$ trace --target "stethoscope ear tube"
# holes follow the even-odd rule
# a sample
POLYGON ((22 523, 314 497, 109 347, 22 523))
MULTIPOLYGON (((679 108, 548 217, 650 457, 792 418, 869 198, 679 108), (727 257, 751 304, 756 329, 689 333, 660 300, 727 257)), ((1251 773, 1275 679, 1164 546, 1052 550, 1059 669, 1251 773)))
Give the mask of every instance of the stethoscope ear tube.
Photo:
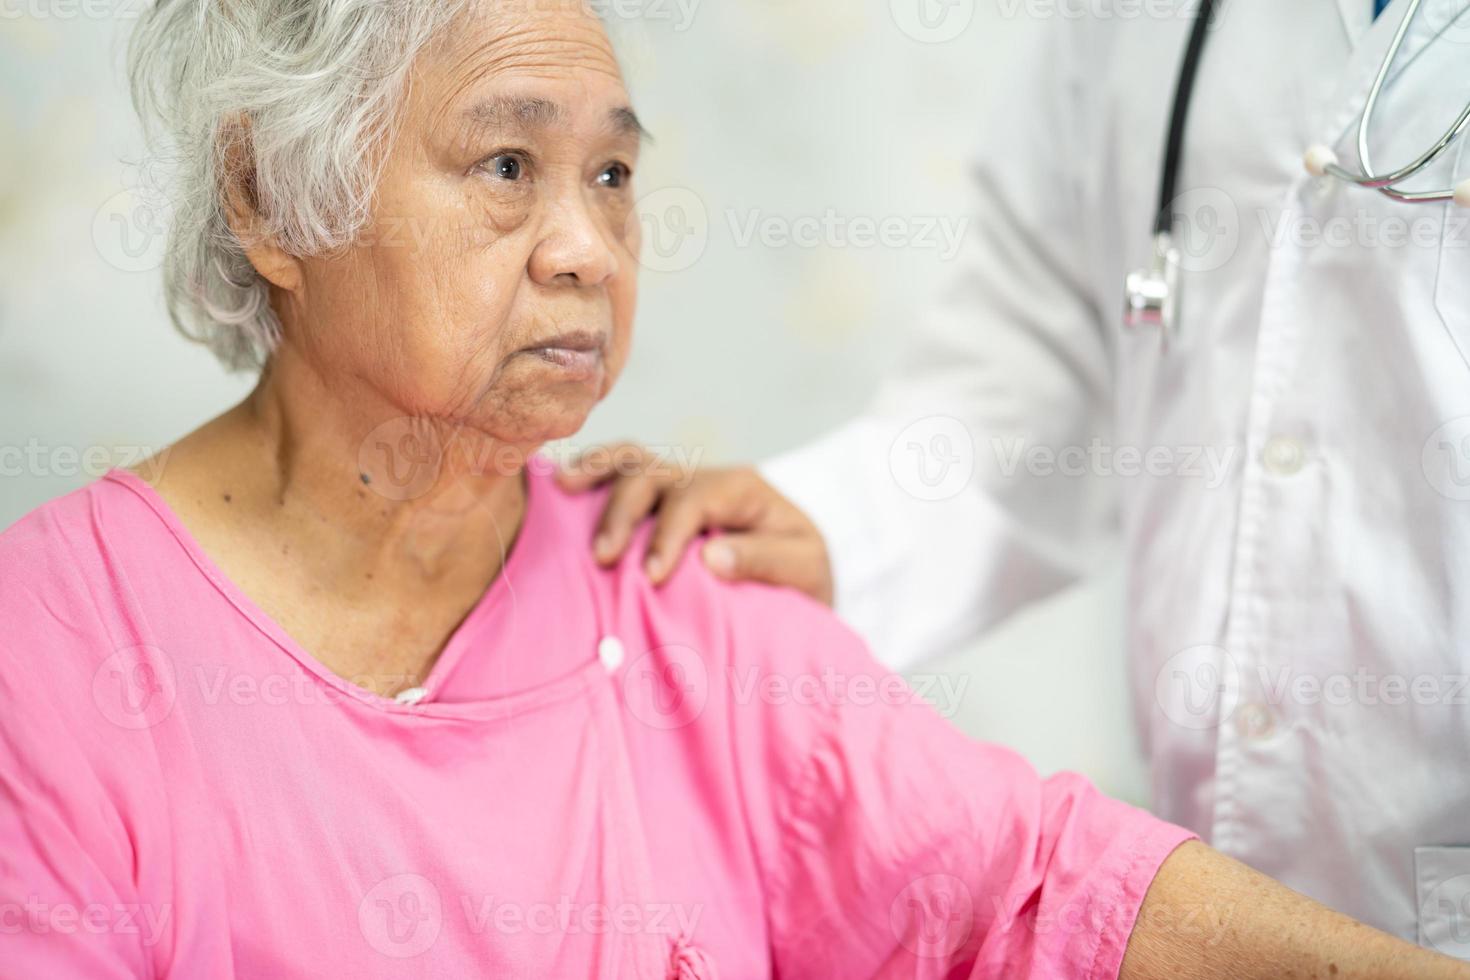
POLYGON ((1179 316, 1178 308, 1180 253, 1172 238, 1174 221, 1173 209, 1187 120, 1198 70, 1215 7, 1215 0, 1202 0, 1185 52, 1171 109, 1153 230, 1154 260, 1150 267, 1130 272, 1125 281, 1123 323, 1129 329, 1158 328, 1165 344, 1177 327, 1179 316))
POLYGON ((1166 141, 1154 226, 1154 235, 1170 233, 1173 227, 1172 209, 1182 157, 1184 136, 1195 84, 1207 34, 1213 18, 1215 0, 1202 0, 1197 17, 1192 27, 1176 87, 1166 141))

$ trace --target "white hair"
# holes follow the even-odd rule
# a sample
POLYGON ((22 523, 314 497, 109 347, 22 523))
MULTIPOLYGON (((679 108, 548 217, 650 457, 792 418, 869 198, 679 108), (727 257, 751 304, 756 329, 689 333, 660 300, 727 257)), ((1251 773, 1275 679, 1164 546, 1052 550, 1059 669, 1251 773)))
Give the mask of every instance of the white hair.
POLYGON ((181 333, 208 346, 232 370, 259 369, 274 348, 280 331, 265 282, 246 258, 244 248, 227 223, 227 193, 242 188, 257 212, 259 233, 294 255, 321 254, 350 244, 365 224, 387 142, 391 139, 414 57, 456 14, 467 0, 158 0, 141 19, 130 40, 129 73, 135 105, 170 177, 166 194, 172 215, 164 269, 164 290, 170 316, 181 333))

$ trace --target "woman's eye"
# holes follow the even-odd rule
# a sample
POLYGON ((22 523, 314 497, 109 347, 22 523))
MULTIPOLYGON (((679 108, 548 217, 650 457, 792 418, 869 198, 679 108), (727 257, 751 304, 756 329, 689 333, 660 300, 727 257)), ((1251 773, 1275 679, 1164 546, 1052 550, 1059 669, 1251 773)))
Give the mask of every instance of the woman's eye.
POLYGON ((510 154, 501 154, 487 160, 486 169, 495 176, 510 181, 519 180, 523 173, 523 163, 517 156, 510 154))
POLYGON ((619 163, 610 165, 598 174, 597 182, 601 186, 611 188, 619 188, 625 185, 631 176, 631 171, 626 165, 619 163))

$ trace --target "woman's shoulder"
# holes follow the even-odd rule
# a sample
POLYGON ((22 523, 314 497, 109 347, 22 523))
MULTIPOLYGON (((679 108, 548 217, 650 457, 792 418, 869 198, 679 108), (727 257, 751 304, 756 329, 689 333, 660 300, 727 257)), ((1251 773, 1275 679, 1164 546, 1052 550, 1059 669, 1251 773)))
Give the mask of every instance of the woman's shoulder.
POLYGON ((838 663, 865 673, 886 673, 870 657, 866 645, 830 608, 795 590, 747 581, 738 582, 723 580, 706 566, 700 554, 704 536, 691 543, 662 584, 653 584, 643 566, 653 527, 652 518, 639 525, 628 548, 615 564, 604 567, 593 557, 592 544, 609 492, 608 488, 569 494, 547 475, 543 492, 551 499, 546 510, 554 510, 558 546, 576 555, 609 617, 626 631, 636 625, 641 641, 691 650, 707 668, 763 672, 778 669, 784 674, 823 671, 838 663))
POLYGON ((0 621, 6 624, 0 640, 0 651, 30 649, 30 656, 55 651, 68 637, 83 643, 109 633, 109 615, 129 586, 120 568, 120 556, 154 529, 147 516, 147 505, 128 483, 141 479, 122 470, 112 470, 88 484, 39 505, 0 532, 0 621))

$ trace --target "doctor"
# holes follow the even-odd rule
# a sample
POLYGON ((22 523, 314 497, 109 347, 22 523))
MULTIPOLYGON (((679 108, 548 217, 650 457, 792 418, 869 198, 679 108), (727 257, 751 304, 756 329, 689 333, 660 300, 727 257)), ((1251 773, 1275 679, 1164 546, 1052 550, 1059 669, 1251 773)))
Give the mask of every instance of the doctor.
POLYGON ((954 648, 1019 608, 1088 575, 1118 539, 1128 568, 1128 641, 1138 722, 1152 767, 1154 807, 1227 853, 1348 914, 1451 955, 1470 957, 1470 209, 1446 199, 1470 174, 1470 138, 1457 138, 1397 189, 1439 191, 1435 201, 1405 201, 1340 179, 1363 170, 1357 133, 1381 66, 1397 46, 1369 121, 1366 162, 1376 176, 1419 158, 1460 118, 1470 100, 1470 1, 1346 0, 1229 0, 1193 32, 1199 7, 1095 2, 1086 17, 1040 16, 982 119, 971 236, 946 291, 911 325, 909 353, 867 414, 811 445, 752 469, 704 470, 686 479, 655 466, 632 473, 591 452, 562 479, 582 487, 619 474, 596 548, 609 561, 626 546, 634 522, 659 506, 648 571, 660 579, 701 528, 730 531, 702 547, 718 573, 793 585, 834 604, 895 669, 954 648), (1180 133, 1175 184, 1169 187, 1162 149, 1172 128, 1180 133))

